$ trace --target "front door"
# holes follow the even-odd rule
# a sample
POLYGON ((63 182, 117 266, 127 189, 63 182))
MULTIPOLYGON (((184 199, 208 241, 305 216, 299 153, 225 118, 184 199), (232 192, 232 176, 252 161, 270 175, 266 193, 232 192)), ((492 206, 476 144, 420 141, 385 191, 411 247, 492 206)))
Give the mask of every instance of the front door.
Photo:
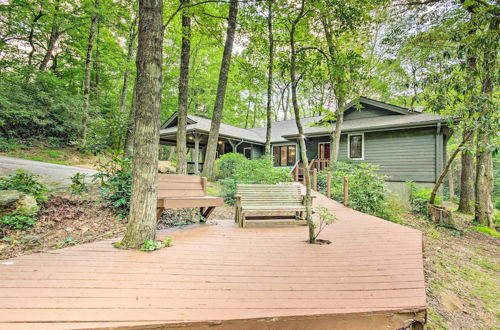
POLYGON ((318 158, 321 159, 330 159, 330 143, 328 142, 323 142, 319 143, 319 151, 318 158))

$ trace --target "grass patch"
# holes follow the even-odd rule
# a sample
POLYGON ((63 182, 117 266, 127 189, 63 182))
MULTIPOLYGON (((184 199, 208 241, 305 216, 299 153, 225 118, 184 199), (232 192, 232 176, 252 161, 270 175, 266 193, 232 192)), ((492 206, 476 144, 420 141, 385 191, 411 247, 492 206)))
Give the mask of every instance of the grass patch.
POLYGON ((482 233, 496 238, 500 238, 500 233, 498 232, 494 229, 484 226, 478 226, 471 228, 471 229, 482 233))
POLYGON ((99 163, 99 157, 84 153, 73 147, 57 148, 41 145, 33 147, 29 147, 18 148, 5 152, 1 152, 0 155, 17 158, 63 165, 74 165, 89 164, 93 165, 99 163))

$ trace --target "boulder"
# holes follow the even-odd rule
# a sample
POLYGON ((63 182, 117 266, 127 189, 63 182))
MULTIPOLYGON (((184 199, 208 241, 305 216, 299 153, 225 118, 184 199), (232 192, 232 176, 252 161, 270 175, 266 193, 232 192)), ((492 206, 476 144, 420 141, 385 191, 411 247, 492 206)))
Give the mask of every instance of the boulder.
POLYGON ((38 206, 36 200, 33 196, 20 191, 14 190, 0 190, 0 217, 8 214, 16 210, 22 209, 25 210, 33 210, 38 211, 38 206))
POLYGON ((158 164, 158 170, 160 173, 169 174, 175 174, 176 172, 176 168, 173 166, 172 166, 171 162, 167 161, 159 161, 158 164))

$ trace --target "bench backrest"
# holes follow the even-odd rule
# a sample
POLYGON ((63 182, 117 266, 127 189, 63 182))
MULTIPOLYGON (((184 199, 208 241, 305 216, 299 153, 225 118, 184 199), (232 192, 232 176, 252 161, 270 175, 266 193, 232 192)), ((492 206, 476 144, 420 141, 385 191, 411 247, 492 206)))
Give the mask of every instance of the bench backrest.
POLYGON ((300 186, 296 184, 237 184, 237 195, 241 196, 241 202, 242 206, 248 205, 249 206, 272 205, 298 205, 302 204, 302 198, 300 186))
POLYGON ((181 197, 197 197, 206 196, 206 192, 207 182, 206 178, 201 177, 193 175, 158 174, 158 198, 181 197))

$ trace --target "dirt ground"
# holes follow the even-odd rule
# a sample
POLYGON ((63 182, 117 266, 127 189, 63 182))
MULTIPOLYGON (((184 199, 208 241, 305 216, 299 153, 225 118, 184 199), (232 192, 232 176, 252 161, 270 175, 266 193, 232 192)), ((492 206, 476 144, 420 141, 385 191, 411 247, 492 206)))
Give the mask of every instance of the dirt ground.
POLYGON ((427 329, 500 329, 500 239, 489 236, 473 230, 458 231, 436 226, 422 217, 409 213, 404 213, 400 217, 405 225, 421 230, 424 235, 424 266, 427 290, 428 312, 427 329))
MULTIPOLYGON (((118 241, 127 226, 127 221, 118 221, 116 216, 110 209, 99 203, 96 196, 83 198, 66 194, 51 195, 49 200, 45 203, 36 216, 37 222, 33 228, 25 230, 16 230, 0 229, 0 259, 5 259, 17 256, 61 248, 73 245, 86 243, 96 240, 116 237, 118 241)), ((175 226, 182 226, 196 223, 200 220, 199 211, 192 209, 165 210, 158 222, 158 229, 163 229, 175 226)), ((224 207, 213 212, 209 219, 229 219, 233 217, 232 208, 224 207)))

